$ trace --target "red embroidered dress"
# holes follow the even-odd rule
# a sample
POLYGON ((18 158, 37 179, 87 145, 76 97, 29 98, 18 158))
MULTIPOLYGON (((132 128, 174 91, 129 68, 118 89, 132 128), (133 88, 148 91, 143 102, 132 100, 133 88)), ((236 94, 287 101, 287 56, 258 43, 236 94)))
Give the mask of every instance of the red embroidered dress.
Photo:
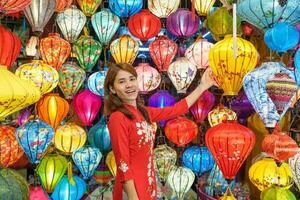
MULTIPOLYGON (((115 156, 117 167, 117 171, 113 195, 113 200, 122 200, 123 182, 132 179, 134 183, 139 199, 140 200, 156 200, 156 181, 154 168, 153 151, 155 136, 155 132, 153 126, 145 121, 142 115, 134 106, 126 105, 126 106, 133 114, 135 118, 132 120, 128 119, 124 114, 118 111, 111 114, 108 124, 113 150, 115 156)), ((155 122, 172 118, 188 112, 188 106, 185 100, 183 99, 171 107, 161 108, 146 107, 150 118, 151 122, 155 122)))

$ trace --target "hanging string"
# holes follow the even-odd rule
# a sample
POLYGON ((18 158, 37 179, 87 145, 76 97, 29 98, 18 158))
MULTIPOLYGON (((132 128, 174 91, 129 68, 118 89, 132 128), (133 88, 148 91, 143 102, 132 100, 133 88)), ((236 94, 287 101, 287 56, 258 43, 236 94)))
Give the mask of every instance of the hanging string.
POLYGON ((233 49, 234 53, 233 51, 234 59, 238 58, 237 57, 237 13, 236 8, 237 10, 236 6, 237 0, 234 0, 233 3, 233 49))

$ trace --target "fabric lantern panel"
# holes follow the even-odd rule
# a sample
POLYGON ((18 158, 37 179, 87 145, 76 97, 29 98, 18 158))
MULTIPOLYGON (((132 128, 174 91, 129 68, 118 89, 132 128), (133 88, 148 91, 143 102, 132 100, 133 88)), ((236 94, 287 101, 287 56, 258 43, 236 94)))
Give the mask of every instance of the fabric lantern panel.
POLYGON ((142 93, 147 93, 154 90, 159 86, 161 81, 161 77, 159 73, 156 69, 152 67, 147 63, 139 63, 137 67, 135 67, 135 69, 138 75, 137 79, 138 81, 139 91, 142 93))
POLYGON ((160 18, 167 18, 169 15, 177 10, 180 4, 180 0, 171 0, 173 1, 167 0, 148 0, 148 8, 152 14, 153 13, 156 16, 160 18))
POLYGON ((116 175, 117 170, 116 161, 114 156, 113 151, 110 151, 107 155, 105 161, 105 162, 109 169, 112 175, 115 177, 116 175))
POLYGON ((0 8, 1 12, 5 14, 6 15, 14 13, 17 13, 21 11, 29 5, 32 1, 33 0, 4 0, 6 1, 2 0, 4 1, 0 1, 0 8))
POLYGON ((77 0, 77 2, 79 5, 79 6, 85 15, 86 16, 91 17, 96 11, 100 5, 102 1, 103 0, 96 0, 92 1, 86 0, 77 0))
POLYGON ((109 184, 109 183, 113 178, 112 174, 110 172, 108 167, 105 162, 105 161, 103 162, 101 161, 98 167, 97 167, 93 176, 93 178, 98 184, 105 185, 109 184))
POLYGON ((298 86, 300 86, 300 50, 299 48, 296 52, 295 56, 294 57, 295 73, 295 78, 298 86))
POLYGON ((210 10, 214 4, 216 0, 196 0, 194 1, 195 5, 195 8, 197 12, 200 16, 207 16, 210 10))
POLYGON ((190 108, 190 111, 192 114, 197 123, 202 123, 205 119, 210 111, 214 105, 215 101, 215 98, 213 94, 206 90, 190 108))
POLYGON ((247 122, 247 118, 252 114, 255 112, 252 106, 252 105, 248 99, 244 91, 241 91, 236 98, 232 101, 230 105, 232 110, 233 111, 237 114, 239 122, 243 124, 246 124, 247 122))
POLYGON ((211 127, 215 126, 223 122, 237 120, 237 116, 235 112, 228 108, 223 105, 218 105, 217 107, 212 110, 208 113, 208 120, 211 127))
POLYGON ((17 125, 20 126, 21 126, 26 123, 29 119, 29 118, 32 114, 31 115, 31 111, 30 107, 28 107, 20 111, 17 119, 18 120, 17 125))
POLYGON ((288 160, 288 162, 292 175, 292 177, 295 183, 297 188, 300 189, 300 159, 299 161, 300 157, 300 151, 298 150, 297 154, 288 160))
POLYGON ((291 200, 296 200, 296 198, 294 194, 289 190, 284 188, 278 187, 274 186, 274 185, 269 188, 263 191, 260 196, 261 200, 270 200, 268 199, 276 200, 280 200, 284 199, 291 200))
POLYGON ((72 4, 73 0, 56 0, 56 4, 55 9, 56 12, 62 12, 72 4))
POLYGON ((31 186, 29 192, 29 200, 48 200, 49 198, 47 194, 45 193, 44 189, 40 186, 31 186))
POLYGON ((104 97, 104 84, 108 69, 106 68, 103 70, 101 70, 94 73, 89 76, 87 85, 89 90, 95 94, 99 96, 104 97))
POLYGON ((109 7, 112 12, 122 18, 131 16, 137 13, 142 9, 143 5, 143 0, 110 0, 109 3, 109 7))

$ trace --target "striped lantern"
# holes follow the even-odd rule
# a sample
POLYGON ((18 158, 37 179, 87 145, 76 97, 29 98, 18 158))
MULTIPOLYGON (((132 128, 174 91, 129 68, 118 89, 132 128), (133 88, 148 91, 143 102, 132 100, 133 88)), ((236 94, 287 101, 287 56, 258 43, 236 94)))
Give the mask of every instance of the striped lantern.
POLYGON ((6 14, 16 13, 21 11, 25 8, 30 4, 32 0, 1 0, 0 3, 0 11, 5 14, 8 15, 6 14))
POLYGON ((113 178, 112 174, 111 174, 109 169, 107 165, 106 166, 105 161, 103 162, 101 161, 98 167, 97 167, 93 176, 94 180, 99 184, 105 185, 109 183, 113 178))
POLYGON ((100 5, 102 1, 103 0, 92 0, 94 1, 86 0, 77 0, 77 2, 79 5, 79 6, 85 15, 86 16, 91 17, 96 11, 100 5))
MULTIPOLYGON (((214 4, 216 0, 194 0, 194 3, 195 1, 195 8, 197 12, 200 16, 207 16, 210 10, 214 4)), ((193 0, 190 0, 192 1, 193 1, 193 0)))

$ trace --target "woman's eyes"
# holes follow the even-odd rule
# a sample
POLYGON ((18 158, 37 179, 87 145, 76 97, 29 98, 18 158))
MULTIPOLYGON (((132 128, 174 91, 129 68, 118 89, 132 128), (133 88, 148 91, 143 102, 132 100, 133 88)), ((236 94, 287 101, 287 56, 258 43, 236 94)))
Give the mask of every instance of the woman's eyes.
POLYGON ((134 77, 129 79, 131 80, 129 81, 135 81, 137 79, 134 77))

